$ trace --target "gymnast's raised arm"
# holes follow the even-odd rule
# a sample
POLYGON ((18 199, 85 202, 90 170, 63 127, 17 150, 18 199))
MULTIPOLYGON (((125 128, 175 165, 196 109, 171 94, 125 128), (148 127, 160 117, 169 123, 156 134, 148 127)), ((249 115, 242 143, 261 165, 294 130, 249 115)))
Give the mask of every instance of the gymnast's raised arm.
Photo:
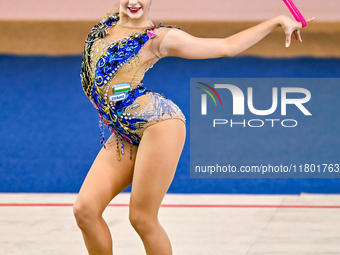
MULTIPOLYGON (((163 57, 170 56, 192 59, 202 59, 234 56, 244 51, 254 45, 266 36, 277 27, 282 27, 286 36, 286 47, 290 46, 292 32, 298 41, 302 42, 300 31, 302 24, 286 16, 282 15, 268 20, 248 29, 226 38, 201 38, 195 37, 183 31, 176 29, 172 29, 164 38, 159 47, 159 50, 163 57)), ((307 19, 307 23, 313 21, 315 18, 307 19)))

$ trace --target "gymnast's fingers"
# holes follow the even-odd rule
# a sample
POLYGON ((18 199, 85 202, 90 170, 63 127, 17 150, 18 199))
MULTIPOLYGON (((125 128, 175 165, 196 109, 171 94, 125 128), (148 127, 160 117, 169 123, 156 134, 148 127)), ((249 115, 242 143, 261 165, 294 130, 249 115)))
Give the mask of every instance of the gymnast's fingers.
POLYGON ((308 24, 310 22, 311 22, 315 20, 315 17, 311 18, 310 18, 306 20, 308 24))
POLYGON ((300 41, 301 42, 302 42, 301 33, 300 34, 300 29, 296 30, 295 29, 294 33, 296 40, 300 41))
POLYGON ((286 33, 286 45, 284 46, 289 47, 290 46, 291 40, 291 33, 286 33))

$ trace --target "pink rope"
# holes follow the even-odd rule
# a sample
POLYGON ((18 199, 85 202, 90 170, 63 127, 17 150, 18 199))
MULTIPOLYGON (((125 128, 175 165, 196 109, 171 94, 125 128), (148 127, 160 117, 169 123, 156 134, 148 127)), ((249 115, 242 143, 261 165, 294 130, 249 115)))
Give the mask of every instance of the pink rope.
POLYGON ((292 14, 297 21, 302 23, 303 28, 304 27, 308 24, 307 23, 305 19, 295 5, 292 0, 283 0, 284 2, 285 3, 292 14))

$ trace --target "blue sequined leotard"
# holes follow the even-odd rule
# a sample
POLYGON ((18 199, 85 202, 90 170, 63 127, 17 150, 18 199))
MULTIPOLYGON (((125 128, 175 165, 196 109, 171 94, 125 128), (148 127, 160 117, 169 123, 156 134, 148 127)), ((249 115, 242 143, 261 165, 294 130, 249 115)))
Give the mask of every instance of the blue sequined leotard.
POLYGON ((115 133, 117 142, 117 152, 118 160, 120 160, 121 154, 125 154, 122 139, 126 140, 131 144, 130 153, 130 160, 131 158, 132 144, 139 145, 144 131, 148 127, 162 120, 173 118, 181 119, 185 122, 185 117, 179 107, 168 98, 146 88, 142 81, 145 73, 156 62, 162 57, 158 50, 160 43, 166 33, 173 27, 159 25, 149 28, 138 28, 134 29, 121 26, 117 26, 119 19, 119 13, 113 15, 109 15, 107 19, 94 26, 86 39, 83 55, 81 74, 82 86, 87 96, 91 101, 97 110, 99 115, 101 142, 105 148, 104 129, 104 124, 108 126, 111 131, 115 133), (116 38, 107 38, 113 35, 116 38), (121 149, 119 145, 120 138, 121 149))

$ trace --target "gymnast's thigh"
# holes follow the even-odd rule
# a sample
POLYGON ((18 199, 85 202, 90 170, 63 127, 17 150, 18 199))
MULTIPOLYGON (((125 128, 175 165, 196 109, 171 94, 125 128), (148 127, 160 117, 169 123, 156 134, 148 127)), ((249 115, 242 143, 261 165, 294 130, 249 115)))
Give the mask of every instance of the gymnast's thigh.
POLYGON ((160 205, 173 179, 184 144, 186 134, 185 125, 181 119, 168 119, 160 122, 147 128, 146 129, 139 145, 135 166, 130 201, 130 218, 132 212, 132 218, 136 217, 136 213, 142 216, 143 212, 147 213, 148 217, 156 217, 160 205))
MULTIPOLYGON (((96 213, 101 214, 104 210, 109 202, 118 194, 131 184, 132 180, 135 159, 137 150, 137 146, 133 145, 132 152, 132 160, 130 160, 130 153, 122 154, 119 162, 117 158, 117 152, 116 137, 113 133, 106 143, 106 149, 102 148, 98 154, 90 169, 80 190, 76 203, 82 207, 90 207, 96 213)), ((130 144, 123 139, 124 148, 129 148, 125 151, 130 151, 130 144)))

